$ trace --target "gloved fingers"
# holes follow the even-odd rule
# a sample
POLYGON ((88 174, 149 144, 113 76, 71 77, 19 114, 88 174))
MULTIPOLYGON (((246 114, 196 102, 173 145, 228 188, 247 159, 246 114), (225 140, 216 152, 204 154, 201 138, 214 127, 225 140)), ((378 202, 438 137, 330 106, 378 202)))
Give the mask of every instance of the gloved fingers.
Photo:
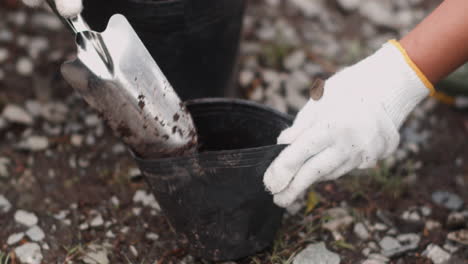
POLYGON ((333 180, 337 179, 342 176, 346 174, 356 168, 357 164, 356 161, 350 160, 349 160, 331 172, 327 176, 325 180, 333 180))
POLYGON ((304 129, 302 128, 296 127, 294 126, 282 131, 277 140, 277 144, 290 144, 297 139, 297 137, 301 135, 304 131, 304 129))
POLYGON ((57 9, 61 15, 67 18, 77 16, 82 10, 83 9, 82 0, 55 0, 56 5, 57 9))
POLYGON ((271 193, 275 194, 286 188, 300 168, 309 158, 319 153, 325 149, 330 145, 331 139, 330 135, 324 128, 323 130, 318 126, 315 128, 310 128, 305 130, 299 137, 280 153, 276 159, 272 163, 267 170, 264 176, 264 183, 266 187, 271 193))
POLYGON ((280 144, 290 144, 305 130, 313 125, 315 118, 315 113, 312 108, 316 107, 315 106, 315 101, 310 100, 298 114, 292 126, 281 133, 278 138, 277 143, 280 144))
POLYGON ((26 5, 30 7, 36 7, 40 6, 43 2, 43 0, 22 0, 22 2, 26 5))
POLYGON ((346 159, 340 152, 333 148, 329 148, 311 158, 301 167, 294 178, 286 188, 280 192, 274 195, 274 202, 279 206, 286 207, 293 203, 296 198, 312 184, 323 177, 327 177, 328 174, 343 165, 346 159))

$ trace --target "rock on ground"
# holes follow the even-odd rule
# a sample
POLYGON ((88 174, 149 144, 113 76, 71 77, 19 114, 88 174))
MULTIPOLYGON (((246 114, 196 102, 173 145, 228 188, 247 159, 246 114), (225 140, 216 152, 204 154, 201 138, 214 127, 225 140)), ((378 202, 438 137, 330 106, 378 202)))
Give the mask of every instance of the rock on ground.
POLYGON ((324 243, 322 242, 320 243, 312 244, 308 246, 297 255, 294 259, 293 264, 340 264, 340 258, 337 254, 330 251, 326 248, 324 243))
POLYGON ((17 210, 14 216, 15 221, 21 224, 25 225, 29 227, 33 226, 37 224, 38 220, 37 216, 33 213, 28 212, 23 210, 17 210))
POLYGON ((160 206, 159 205, 152 194, 150 193, 148 193, 143 190, 137 190, 133 198, 133 202, 137 203, 141 203, 145 206, 147 206, 157 210, 160 210, 160 206))
POLYGON ((26 234, 31 240, 36 241, 41 241, 45 238, 45 234, 41 228, 37 226, 34 226, 27 230, 26 234))
POLYGON ((1 195, 0 196, 0 213, 7 213, 11 208, 11 203, 7 200, 5 196, 1 195))
POLYGON ((463 200, 457 195, 453 193, 444 191, 437 191, 432 194, 432 199, 435 203, 448 209, 451 210, 455 211, 460 209, 463 205, 463 200))
POLYGON ((109 264, 109 260, 107 256, 108 253, 106 248, 104 246, 95 244, 92 244, 88 246, 84 256, 83 255, 82 261, 87 264, 109 264))
POLYGON ((15 253, 16 255, 23 264, 41 264, 43 258, 40 247, 38 244, 34 243, 25 243, 15 249, 15 253))
POLYGON ((23 240, 24 234, 23 232, 19 233, 18 233, 10 235, 7 240, 7 244, 10 245, 16 244, 17 242, 21 241, 22 238, 23 240))
POLYGON ((8 104, 4 109, 2 114, 4 118, 10 122, 15 123, 26 125, 32 125, 33 123, 33 119, 31 115, 22 108, 19 106, 11 104, 8 104))
POLYGON ((433 264, 440 264, 444 263, 450 259, 450 254, 441 248, 437 245, 433 244, 430 244, 422 254, 424 256, 430 259, 435 263, 433 264))

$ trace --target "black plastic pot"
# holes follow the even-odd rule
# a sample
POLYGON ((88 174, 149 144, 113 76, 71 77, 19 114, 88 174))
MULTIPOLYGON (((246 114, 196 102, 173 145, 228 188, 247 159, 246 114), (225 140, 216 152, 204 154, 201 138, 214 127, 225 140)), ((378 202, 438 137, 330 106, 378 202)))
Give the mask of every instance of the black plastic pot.
POLYGON ((100 31, 104 30, 111 15, 118 13, 125 15, 168 79, 178 94, 183 100, 206 97, 221 97, 234 92, 234 74, 242 24, 242 20, 247 0, 88 0, 84 0, 84 10, 83 15, 92 28, 100 31))
POLYGON ((189 249, 192 255, 211 260, 230 260, 244 257, 262 250, 271 244, 280 225, 283 211, 273 203, 272 197, 265 189, 262 178, 264 173, 271 162, 283 149, 285 145, 275 145, 277 137, 283 129, 287 128, 292 122, 291 117, 261 105, 247 101, 231 99, 200 99, 188 103, 188 109, 193 116, 201 144, 200 153, 191 156, 153 160, 135 159, 147 180, 170 223, 188 242, 189 249))

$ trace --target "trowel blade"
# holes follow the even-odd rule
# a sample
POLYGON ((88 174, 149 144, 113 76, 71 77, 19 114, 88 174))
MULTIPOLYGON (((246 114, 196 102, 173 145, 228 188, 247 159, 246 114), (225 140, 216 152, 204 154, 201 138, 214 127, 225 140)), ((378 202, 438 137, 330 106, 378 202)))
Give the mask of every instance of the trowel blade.
POLYGON ((105 31, 101 33, 90 31, 79 32, 76 37, 77 51, 77 59, 63 64, 61 70, 64 77, 84 98, 88 103, 100 113, 115 132, 139 154, 146 156, 151 156, 151 152, 170 152, 175 149, 196 143, 196 135, 192 118, 166 78, 124 15, 117 14, 112 16, 105 31))

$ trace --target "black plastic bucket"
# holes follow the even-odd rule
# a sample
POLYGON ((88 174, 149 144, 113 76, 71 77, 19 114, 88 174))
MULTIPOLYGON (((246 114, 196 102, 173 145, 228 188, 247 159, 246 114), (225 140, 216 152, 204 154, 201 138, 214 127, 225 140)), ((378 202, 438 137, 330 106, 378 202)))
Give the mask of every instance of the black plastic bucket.
POLYGON ((84 10, 83 15, 92 28, 100 31, 104 30, 110 17, 117 12, 126 16, 180 97, 184 100, 207 97, 222 97, 233 92, 235 82, 234 73, 236 66, 243 15, 247 0, 88 0, 84 0, 84 10))
POLYGON ((281 131, 291 124, 292 118, 267 107, 249 101, 230 99, 200 99, 188 102, 187 106, 194 119, 199 134, 200 152, 191 156, 153 160, 143 160, 136 158, 138 164, 168 220, 178 233, 187 240, 190 253, 198 257, 216 261, 238 259, 255 253, 262 250, 271 244, 280 225, 283 211, 273 203, 272 197, 265 189, 262 178, 264 173, 269 165, 285 146, 276 144, 276 140, 281 131))

